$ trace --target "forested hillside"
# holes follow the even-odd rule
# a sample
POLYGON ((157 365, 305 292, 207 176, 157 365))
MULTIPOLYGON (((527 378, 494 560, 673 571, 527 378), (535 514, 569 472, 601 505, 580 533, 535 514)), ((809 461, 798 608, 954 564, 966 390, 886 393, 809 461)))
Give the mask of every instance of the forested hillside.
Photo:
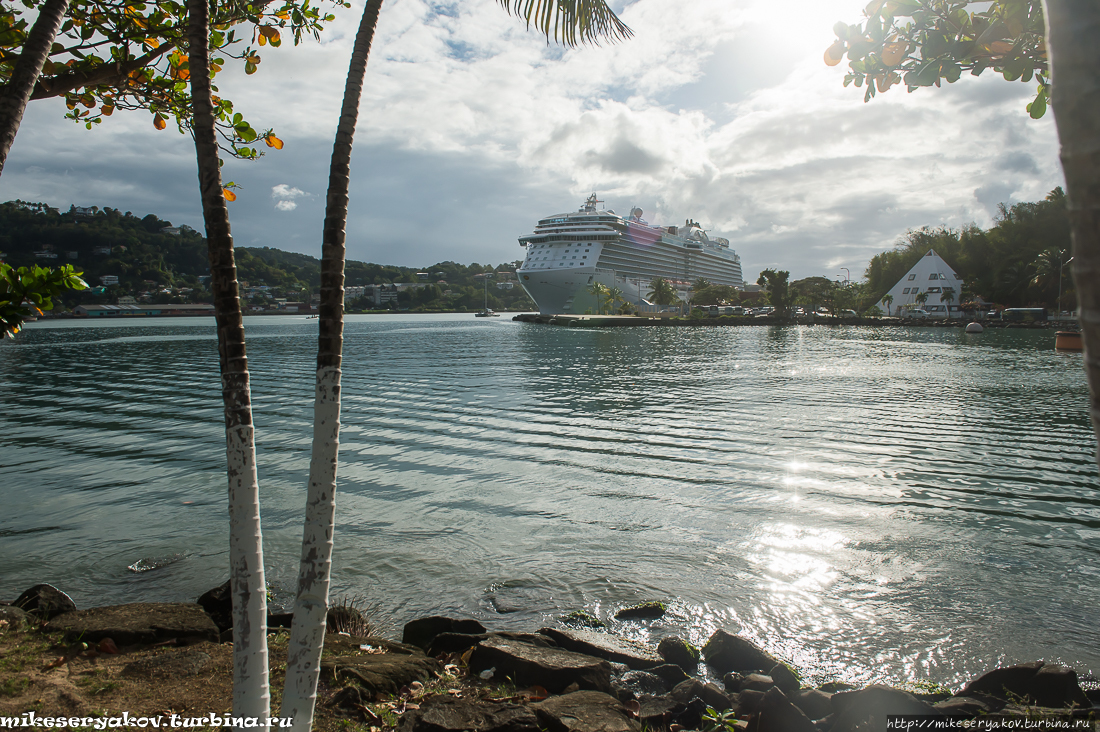
POLYGON ((1061 269, 1062 309, 1074 309, 1076 303, 1069 266, 1061 267, 1070 257, 1070 234, 1064 194, 1061 188, 1056 188, 1043 201, 1022 203, 1007 207, 1002 204, 994 225, 988 231, 974 225, 959 230, 926 227, 908 232, 895 249, 872 257, 865 273, 868 304, 876 302, 930 249, 934 249, 958 274, 965 284, 959 303, 979 296, 990 302, 1009 307, 1039 306, 1053 308, 1057 305, 1061 269))
MULTIPOLYGON (((37 264, 53 268, 68 263, 83 271, 91 290, 66 293, 63 298, 66 308, 81 303, 111 304, 128 295, 147 302, 212 302, 206 286, 209 272, 206 242, 200 233, 186 226, 176 227, 152 214, 141 217, 114 209, 75 209, 62 212, 45 204, 17 201, 0 204, 0 259, 16 267, 37 264), (118 285, 102 285, 100 277, 118 277, 118 285)), ((480 273, 514 271, 514 262, 497 265, 438 263, 418 269, 353 261, 346 262, 346 286, 399 283, 432 283, 426 287, 399 294, 397 308, 417 310, 472 310, 481 308, 485 294, 480 273)), ((278 298, 307 301, 320 287, 320 262, 317 257, 266 247, 236 248, 239 282, 251 305, 262 305, 278 298)), ((502 291, 491 281, 488 287, 488 306, 498 309, 523 309, 535 307, 518 284, 502 291)), ((368 309, 374 305, 349 299, 348 310, 368 309)))

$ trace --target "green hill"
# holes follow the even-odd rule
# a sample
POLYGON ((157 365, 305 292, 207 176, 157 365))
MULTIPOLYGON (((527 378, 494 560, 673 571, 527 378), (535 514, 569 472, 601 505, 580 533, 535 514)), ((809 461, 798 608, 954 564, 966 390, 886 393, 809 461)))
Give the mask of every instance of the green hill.
MULTIPOLYGON (((200 233, 186 226, 176 227, 152 214, 141 217, 111 209, 70 207, 65 213, 46 204, 16 201, 0 204, 0 260, 17 267, 35 264, 52 267, 73 263, 92 287, 87 291, 66 293, 63 305, 116 303, 120 297, 129 296, 149 302, 210 302, 212 297, 206 287, 209 271, 206 241, 200 233), (117 277, 117 284, 103 284, 102 277, 117 277)), ((483 284, 474 276, 490 271, 514 271, 514 262, 496 266, 442 262, 418 269, 348 260, 345 268, 346 286, 427 282, 431 285, 399 294, 397 308, 417 310, 474 310, 483 306, 483 284)), ((250 292, 250 303, 259 305, 280 298, 307 300, 320 287, 320 262, 317 257, 266 247, 236 248, 238 279, 244 292, 250 292)), ((489 286, 489 306, 498 309, 529 309, 535 306, 517 284, 511 290, 489 286)), ((349 299, 348 310, 374 307, 369 303, 349 299)))

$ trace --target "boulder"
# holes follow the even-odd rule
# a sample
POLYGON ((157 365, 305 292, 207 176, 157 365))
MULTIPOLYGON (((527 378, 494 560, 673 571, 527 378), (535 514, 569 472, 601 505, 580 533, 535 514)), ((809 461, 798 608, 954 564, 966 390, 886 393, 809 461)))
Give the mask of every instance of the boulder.
POLYGON ((437 657, 444 654, 462 653, 489 637, 489 633, 472 634, 445 632, 434 637, 427 648, 427 655, 437 657))
POLYGON ((987 700, 961 696, 957 696, 935 704, 933 706, 946 716, 955 717, 973 718, 982 715, 986 715, 998 711, 1004 707, 1004 702, 997 705, 990 704, 987 700))
POLYGON ((65 593, 49 584, 38 584, 25 591, 11 604, 15 607, 45 620, 49 620, 59 615, 77 610, 73 600, 65 593))
POLYGON ((703 655, 707 663, 723 674, 730 671, 761 671, 770 669, 779 664, 779 660, 750 641, 746 639, 723 630, 716 630, 703 648, 703 655))
POLYGON ((232 599, 230 585, 230 581, 226 579, 224 583, 203 593, 196 601, 210 617, 217 626, 220 631, 230 630, 233 624, 232 617, 232 599))
POLYGON ((605 628, 607 624, 595 615, 582 610, 576 610, 561 617, 560 621, 567 626, 576 627, 605 628))
POLYGON ((591 630, 544 628, 538 632, 549 638, 558 646, 565 649, 614 662, 624 664, 632 669, 646 669, 655 667, 663 664, 663 660, 657 653, 638 643, 618 638, 609 634, 591 630))
POLYGON ((8 621, 9 627, 16 628, 21 627, 24 623, 30 620, 32 616, 23 610, 17 607, 9 605, 0 605, 0 621, 8 621))
POLYGON ((654 619, 662 617, 668 608, 665 603, 657 601, 647 601, 628 607, 622 609, 616 613, 614 617, 618 620, 635 619, 654 619))
POLYGON ((64 632, 66 640, 96 641, 109 637, 118 645, 150 644, 171 639, 190 642, 203 641, 218 642, 218 628, 200 605, 188 603, 133 603, 71 612, 56 617, 44 626, 47 632, 64 632))
POLYGON ((761 707, 765 695, 764 692, 747 690, 738 694, 738 703, 739 711, 746 714, 755 714, 761 707))
POLYGON ((690 677, 681 667, 671 664, 662 664, 662 665, 645 669, 649 673, 651 673, 661 678, 664 682, 667 688, 671 688, 690 677))
POLYGON ((1037 661, 989 671, 965 686, 958 696, 970 696, 982 694, 1008 700, 1012 697, 1024 699, 1043 707, 1062 708, 1074 706, 1089 707, 1093 705, 1081 688, 1074 670, 1067 667, 1037 661))
POLYGON ((440 616, 430 616, 411 621, 404 626, 402 639, 403 643, 414 645, 427 650, 434 638, 443 633, 478 634, 486 633, 486 629, 478 621, 470 619, 456 619, 440 616))
POLYGON ((832 732, 871 732, 877 730, 886 731, 886 717, 897 715, 914 715, 943 716, 942 712, 929 704, 902 690, 882 685, 873 685, 861 690, 835 693, 830 699, 831 707, 836 716, 836 720, 831 728, 832 732))
POLYGON ((553 697, 531 705, 542 728, 548 732, 634 732, 640 730, 641 726, 616 699, 604 693, 596 691, 577 691, 563 696, 553 697))
POLYGON ((650 730, 667 728, 675 712, 684 706, 667 695, 641 699, 638 715, 639 722, 650 730))
POLYGON ((745 675, 735 672, 729 672, 723 675, 723 684, 726 690, 735 693, 740 691, 745 679, 745 675))
POLYGON ((419 709, 407 711, 403 716, 400 725, 401 732, 460 732, 464 731, 481 732, 539 732, 539 724, 534 712, 527 706, 510 703, 496 703, 465 699, 458 699, 440 695, 427 698, 421 701, 419 709))
POLYGON ((665 683, 660 677, 646 671, 630 671, 613 680, 612 687, 617 697, 623 701, 630 699, 640 698, 664 695, 668 689, 665 683))
POLYGON ((790 692, 795 692, 799 690, 801 686, 801 682, 798 676, 785 664, 777 664, 768 672, 768 676, 772 678, 775 685, 789 696, 790 692))
POLYGON ((771 676, 758 673, 751 673, 744 676, 740 687, 737 691, 750 690, 765 692, 776 686, 775 682, 771 676))
POLYGON ((816 689, 806 689, 791 693, 788 697, 810 720, 818 720, 827 716, 831 710, 831 695, 816 689))
POLYGON ((167 650, 153 656, 137 660, 126 665, 122 671, 122 675, 146 679, 167 679, 182 678, 199 674, 209 666, 212 660, 210 655, 195 648, 183 648, 185 649, 167 650))
POLYGON ((697 669, 701 656, 699 649, 684 639, 675 636, 662 639, 658 645, 657 652, 667 662, 681 667, 690 673, 697 669))
POLYGON ((553 693, 560 693, 574 682, 581 689, 611 692, 610 679, 611 667, 605 660, 559 648, 544 648, 528 643, 498 636, 491 636, 474 647, 469 666, 476 673, 495 668, 494 678, 511 678, 516 685, 523 687, 538 685, 553 693))
POLYGON ((321 664, 321 677, 334 686, 343 686, 351 682, 370 695, 397 693, 401 688, 415 681, 425 682, 437 675, 441 669, 439 662, 422 654, 388 653, 336 657, 324 659, 321 664))
POLYGON ((800 708, 793 704, 779 688, 773 687, 765 694, 756 714, 748 725, 747 732, 818 732, 816 726, 803 712, 800 708))
POLYGON ((723 711, 732 707, 731 698, 714 683, 705 683, 697 679, 692 678, 682 682, 672 689, 669 695, 672 699, 683 704, 689 704, 694 699, 699 698, 707 705, 719 711, 723 711))

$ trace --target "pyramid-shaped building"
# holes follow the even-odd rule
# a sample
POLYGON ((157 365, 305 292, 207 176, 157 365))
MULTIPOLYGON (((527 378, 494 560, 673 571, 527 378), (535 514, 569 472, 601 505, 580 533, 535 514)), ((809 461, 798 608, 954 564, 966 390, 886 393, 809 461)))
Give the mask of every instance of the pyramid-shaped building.
POLYGON ((944 261, 934 250, 930 249, 891 289, 887 294, 893 299, 887 304, 885 295, 879 306, 889 315, 903 315, 907 309, 920 308, 925 310, 933 317, 945 317, 961 313, 960 300, 962 289, 962 282, 953 268, 944 261), (922 293, 927 293, 927 299, 924 305, 918 304, 917 297, 922 293), (945 293, 950 293, 947 298, 943 297, 945 293))

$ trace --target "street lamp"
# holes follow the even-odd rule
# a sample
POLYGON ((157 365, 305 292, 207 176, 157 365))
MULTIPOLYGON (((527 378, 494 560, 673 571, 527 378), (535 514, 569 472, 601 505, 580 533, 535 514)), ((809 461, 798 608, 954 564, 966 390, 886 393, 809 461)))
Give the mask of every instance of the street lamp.
POLYGON ((1058 300, 1058 314, 1061 315, 1062 311, 1062 289, 1063 271, 1064 265, 1073 261, 1074 257, 1071 257, 1070 259, 1060 263, 1059 289, 1058 300))
POLYGON ((850 283, 850 272, 849 268, 844 267, 839 268, 843 270, 846 272, 846 278, 845 283, 848 284, 850 283))

